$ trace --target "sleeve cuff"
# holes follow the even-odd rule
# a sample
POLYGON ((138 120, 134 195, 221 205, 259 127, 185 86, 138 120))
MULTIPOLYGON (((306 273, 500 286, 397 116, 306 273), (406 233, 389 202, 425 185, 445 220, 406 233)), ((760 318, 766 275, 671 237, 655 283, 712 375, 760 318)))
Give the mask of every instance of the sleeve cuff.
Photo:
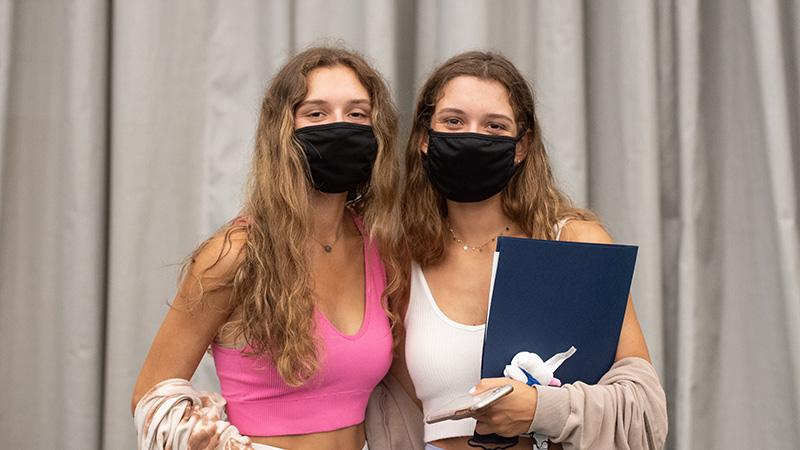
POLYGON ((568 390, 563 388, 537 385, 538 398, 534 418, 528 432, 540 433, 549 436, 559 436, 564 428, 570 413, 570 394, 568 390))

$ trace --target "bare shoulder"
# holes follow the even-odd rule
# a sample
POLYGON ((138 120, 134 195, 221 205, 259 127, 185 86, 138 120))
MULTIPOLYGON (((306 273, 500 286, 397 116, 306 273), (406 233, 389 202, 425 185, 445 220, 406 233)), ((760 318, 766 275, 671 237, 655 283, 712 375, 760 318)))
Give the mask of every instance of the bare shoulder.
POLYGON ((215 306, 223 310, 229 310, 235 306, 231 295, 232 291, 230 287, 236 271, 244 259, 247 234, 245 227, 234 225, 223 230, 202 244, 192 257, 175 300, 176 305, 184 304, 191 307, 195 299, 203 298, 205 303, 215 306))
POLYGON ((574 219, 566 222, 562 231, 561 240, 566 241, 610 244, 614 242, 601 225, 594 222, 574 219))
POLYGON ((244 227, 234 225, 223 230, 202 244, 191 263, 190 273, 204 278, 208 277, 212 278, 223 277, 235 270, 245 257, 245 247, 247 239, 247 233, 244 227))

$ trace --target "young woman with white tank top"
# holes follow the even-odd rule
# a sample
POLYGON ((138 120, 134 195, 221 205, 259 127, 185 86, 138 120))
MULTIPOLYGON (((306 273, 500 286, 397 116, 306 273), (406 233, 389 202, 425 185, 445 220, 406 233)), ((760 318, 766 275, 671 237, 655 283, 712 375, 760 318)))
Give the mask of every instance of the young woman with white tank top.
POLYGON ((405 240, 412 262, 408 271, 409 295, 393 303, 405 326, 404 347, 391 370, 426 413, 468 392, 478 393, 495 386, 511 383, 515 391, 473 419, 425 424, 424 434, 428 449, 472 449, 468 441, 475 433, 520 437, 516 448, 532 449, 537 444, 528 433, 547 436, 555 449, 564 441, 576 448, 662 448, 667 428, 665 396, 649 359, 649 355, 630 297, 628 303, 614 365, 597 385, 568 384, 561 387, 533 387, 508 379, 480 379, 480 364, 494 250, 498 235, 518 237, 604 243, 612 242, 593 212, 573 207, 556 186, 548 163, 530 86, 511 62, 497 53, 469 52, 455 56, 434 71, 420 91, 406 153, 406 184, 401 205, 405 240))

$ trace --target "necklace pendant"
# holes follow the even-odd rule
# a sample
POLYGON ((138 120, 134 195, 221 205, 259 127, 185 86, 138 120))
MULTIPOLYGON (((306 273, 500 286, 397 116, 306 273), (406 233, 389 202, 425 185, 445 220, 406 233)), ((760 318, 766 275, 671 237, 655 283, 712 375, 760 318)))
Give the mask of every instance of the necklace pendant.
POLYGON ((466 245, 464 245, 463 250, 467 251, 468 250, 468 246, 466 245))
POLYGON ((328 245, 324 245, 323 247, 325 251, 325 252, 330 253, 332 251, 332 247, 328 245))

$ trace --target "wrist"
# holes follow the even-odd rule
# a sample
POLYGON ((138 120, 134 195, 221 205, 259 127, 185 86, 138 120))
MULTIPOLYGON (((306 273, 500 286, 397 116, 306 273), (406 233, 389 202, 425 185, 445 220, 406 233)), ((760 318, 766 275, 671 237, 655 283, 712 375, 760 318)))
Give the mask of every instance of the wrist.
POLYGON ((538 404, 538 391, 537 386, 533 385, 535 386, 531 386, 533 392, 531 405, 530 405, 532 412, 531 422, 528 427, 527 434, 533 434, 537 408, 538 404))

